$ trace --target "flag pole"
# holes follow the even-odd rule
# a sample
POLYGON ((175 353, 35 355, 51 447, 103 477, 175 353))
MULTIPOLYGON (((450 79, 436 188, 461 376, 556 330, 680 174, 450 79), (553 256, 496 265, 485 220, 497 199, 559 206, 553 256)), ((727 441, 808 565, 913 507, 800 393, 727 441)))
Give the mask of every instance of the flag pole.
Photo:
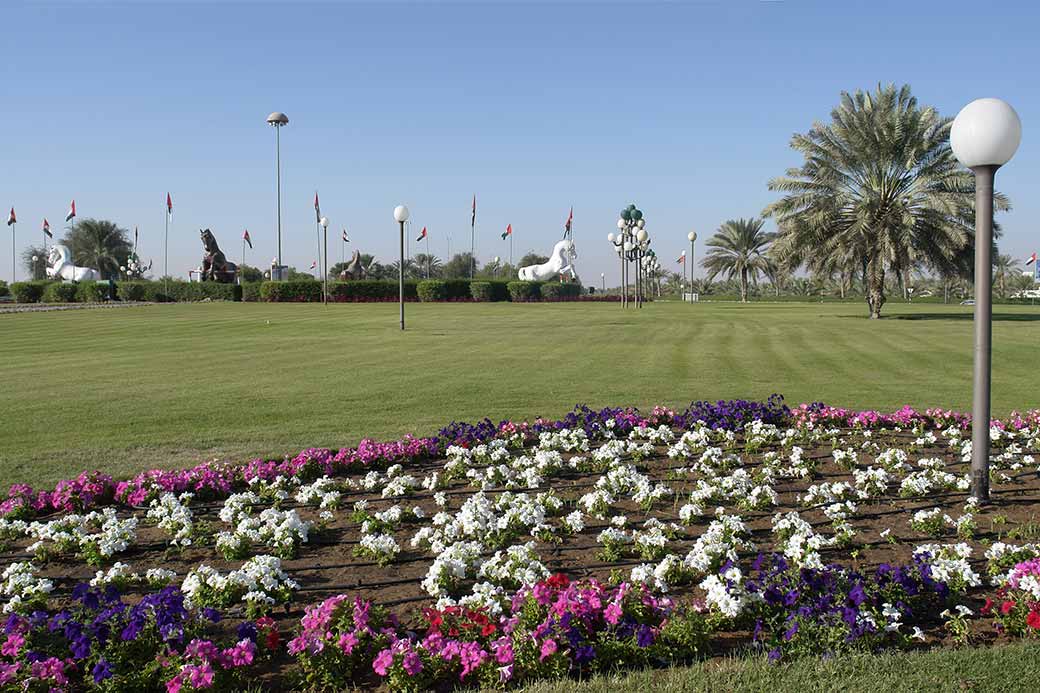
POLYGON ((431 275, 431 270, 432 258, 429 251, 429 238, 428 233, 425 237, 426 242, 427 266, 427 279, 430 279, 431 275))
POLYGON ((16 222, 10 226, 12 226, 12 283, 16 282, 16 230, 17 224, 16 222))
MULTIPOLYGON (((169 275, 168 270, 168 232, 170 212, 169 205, 168 203, 165 211, 164 242, 164 293, 168 298, 168 279, 169 275)), ((168 194, 168 201, 169 199, 169 192, 168 194)))
POLYGON ((513 263, 513 233, 510 233, 510 264, 512 267, 513 263))

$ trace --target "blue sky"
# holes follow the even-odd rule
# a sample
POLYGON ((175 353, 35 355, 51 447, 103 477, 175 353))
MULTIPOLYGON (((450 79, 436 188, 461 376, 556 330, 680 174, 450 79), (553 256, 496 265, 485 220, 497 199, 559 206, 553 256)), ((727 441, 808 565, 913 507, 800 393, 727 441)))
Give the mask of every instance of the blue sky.
MULTIPOLYGON (((393 205, 408 203, 415 228, 429 227, 431 251, 444 257, 450 233, 453 252, 468 246, 470 197, 478 195, 477 252, 481 260, 510 253, 499 234, 512 223, 517 257, 527 250, 547 251, 558 237, 572 204, 579 271, 587 283, 617 282, 618 268, 605 239, 621 207, 633 201, 644 210, 655 248, 672 269, 691 228, 705 239, 725 219, 756 215, 775 198, 765 183, 800 161, 787 144, 792 134, 828 117, 841 92, 888 82, 909 83, 920 101, 951 115, 973 98, 996 95, 1012 103, 1023 121, 1023 144, 996 183, 1013 201, 1000 249, 1021 258, 1040 248, 1036 228, 1040 174, 1040 47, 1033 34, 1040 21, 1036 3, 887 2, 539 3, 179 3, 6 2, 0 8, 5 125, 0 150, 0 206, 17 209, 19 246, 38 241, 44 215, 57 230, 73 196, 81 217, 109 218, 142 234, 141 253, 161 265, 165 195, 171 191, 176 208, 170 233, 170 272, 182 276, 201 259, 198 228, 211 227, 228 255, 240 259, 242 230, 248 227, 255 244, 246 261, 265 266, 275 254, 274 133, 263 121, 269 112, 281 109, 292 121, 282 132, 284 259, 306 269, 316 254, 313 196, 317 188, 332 231, 347 227, 354 246, 390 261, 396 252, 393 205)), ((10 237, 0 245, 0 277, 10 274, 10 237)))

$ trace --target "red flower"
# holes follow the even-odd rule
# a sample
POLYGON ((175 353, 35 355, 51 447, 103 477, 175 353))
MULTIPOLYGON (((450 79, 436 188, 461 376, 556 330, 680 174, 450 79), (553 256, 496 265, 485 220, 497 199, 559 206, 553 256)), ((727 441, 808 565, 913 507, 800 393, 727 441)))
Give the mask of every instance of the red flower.
POLYGON ((1035 630, 1040 630, 1040 610, 1034 609, 1028 614, 1027 619, 1027 625, 1031 628, 1035 630))
POLYGON ((561 589, 565 588, 571 583, 565 574, 557 573, 551 576, 546 580, 546 584, 551 587, 561 589))
POLYGON ((484 625, 481 631, 481 635, 485 637, 489 636, 496 632, 497 627, 489 623, 484 625))
POLYGON ((1010 600, 1005 600, 1001 605, 1000 610, 1002 615, 1006 615, 1014 609, 1016 605, 1014 601, 1010 600))
POLYGON ((279 632, 275 629, 271 629, 266 636, 266 645, 268 649, 273 651, 277 649, 280 643, 280 637, 279 632))
POLYGON ((994 603, 992 599, 987 598, 985 603, 980 610, 982 614, 989 614, 993 607, 994 603))

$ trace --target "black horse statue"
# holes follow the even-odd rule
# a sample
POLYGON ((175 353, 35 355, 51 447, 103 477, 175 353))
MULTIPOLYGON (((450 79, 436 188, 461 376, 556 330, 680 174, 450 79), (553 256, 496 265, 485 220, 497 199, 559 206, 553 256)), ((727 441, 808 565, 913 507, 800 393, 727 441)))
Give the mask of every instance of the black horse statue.
POLYGON ((227 260, 224 253, 220 249, 214 236, 210 229, 200 230, 200 234, 206 253, 203 259, 201 281, 214 281, 222 283, 234 283, 237 272, 237 265, 227 260))

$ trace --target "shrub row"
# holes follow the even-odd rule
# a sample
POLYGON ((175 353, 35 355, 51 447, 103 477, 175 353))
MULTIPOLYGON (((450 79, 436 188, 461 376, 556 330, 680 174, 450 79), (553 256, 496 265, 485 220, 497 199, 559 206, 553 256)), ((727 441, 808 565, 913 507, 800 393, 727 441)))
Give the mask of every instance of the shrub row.
POLYGON ((38 303, 96 302, 117 299, 124 301, 149 301, 156 302, 216 300, 241 301, 244 293, 243 287, 229 284, 207 283, 195 283, 180 281, 138 281, 111 282, 106 281, 69 283, 50 281, 15 282, 10 288, 15 300, 20 303, 38 303))

